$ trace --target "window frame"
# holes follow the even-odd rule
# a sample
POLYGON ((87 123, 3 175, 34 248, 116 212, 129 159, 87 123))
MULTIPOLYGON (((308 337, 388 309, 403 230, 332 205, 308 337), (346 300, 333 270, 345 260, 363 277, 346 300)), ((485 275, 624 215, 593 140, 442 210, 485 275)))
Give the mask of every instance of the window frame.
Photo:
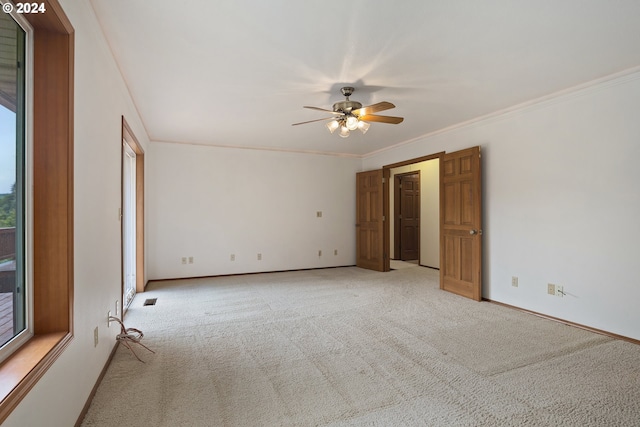
MULTIPOLYGON (((23 89, 22 97, 18 96, 18 105, 16 105, 16 115, 19 107, 22 107, 22 124, 23 128, 21 154, 22 166, 16 169, 16 206, 22 202, 22 230, 16 225, 16 243, 18 244, 18 231, 22 231, 21 242, 22 249, 21 253, 16 252, 16 262, 19 255, 24 258, 22 265, 23 272, 21 283, 24 294, 24 317, 25 329, 15 335, 11 341, 2 346, 2 357, 0 357, 0 364, 33 336, 32 286, 33 256, 32 247, 33 221, 32 208, 33 204, 32 183, 32 176, 30 172, 33 168, 32 161, 32 134, 31 130, 32 118, 32 91, 33 71, 33 29, 27 20, 21 15, 13 13, 9 14, 24 31, 23 62, 24 75, 22 79, 23 89), (21 183, 18 179, 17 175, 21 175, 21 183)), ((19 272, 17 267, 16 272, 16 279, 19 272)), ((16 156, 20 155, 16 151, 16 156)))
POLYGON ((33 248, 32 301, 33 336, 24 344, 0 364, 0 425, 63 352, 73 339, 73 285, 74 268, 73 245, 73 216, 74 78, 74 29, 57 0, 41 0, 46 9, 45 13, 23 15, 33 29, 33 74, 28 86, 32 86, 32 170, 33 224, 31 242, 33 248))

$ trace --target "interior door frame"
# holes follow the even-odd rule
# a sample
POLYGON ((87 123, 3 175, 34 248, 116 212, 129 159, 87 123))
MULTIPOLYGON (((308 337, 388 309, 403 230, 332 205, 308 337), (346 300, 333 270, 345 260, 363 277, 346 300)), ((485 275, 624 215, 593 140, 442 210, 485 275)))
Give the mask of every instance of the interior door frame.
MULTIPOLYGON (((121 206, 120 211, 121 233, 121 289, 120 302, 122 305, 124 294, 125 281, 124 272, 124 225, 122 219, 122 211, 124 204, 124 179, 123 175, 124 167, 123 163, 124 145, 125 141, 136 155, 136 186, 135 190, 136 206, 135 219, 136 227, 136 242, 135 247, 136 257, 136 293, 144 292, 145 286, 145 248, 144 239, 145 221, 144 198, 144 150, 127 122, 124 116, 122 116, 121 123, 121 174, 121 206)), ((122 307, 123 312, 124 314, 124 307, 122 307)))
MULTIPOLYGON (((440 167, 439 176, 439 185, 443 183, 442 162, 445 152, 443 151, 437 153, 382 166, 384 182, 383 185, 383 212, 385 218, 390 218, 389 188, 389 184, 391 173, 391 169, 431 160, 438 159, 440 167)), ((391 221, 386 221, 383 225, 383 241, 385 246, 384 271, 390 271, 390 258, 389 254, 390 242, 390 233, 391 221)), ((442 195, 441 193, 439 203, 442 204, 442 195)))

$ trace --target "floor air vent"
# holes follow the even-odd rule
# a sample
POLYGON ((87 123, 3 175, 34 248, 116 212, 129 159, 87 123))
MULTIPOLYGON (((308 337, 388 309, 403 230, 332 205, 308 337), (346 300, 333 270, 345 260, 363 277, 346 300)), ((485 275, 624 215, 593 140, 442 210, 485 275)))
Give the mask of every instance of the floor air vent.
POLYGON ((150 299, 146 299, 143 305, 146 306, 152 306, 156 304, 157 300, 157 298, 154 298, 150 299))

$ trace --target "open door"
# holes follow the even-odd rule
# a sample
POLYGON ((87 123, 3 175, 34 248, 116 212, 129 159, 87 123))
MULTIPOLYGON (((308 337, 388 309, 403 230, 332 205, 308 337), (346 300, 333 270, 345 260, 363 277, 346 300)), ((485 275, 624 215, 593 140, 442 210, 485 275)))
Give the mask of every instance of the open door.
POLYGON ((478 301, 482 298, 481 280, 482 234, 481 223, 481 175, 480 146, 445 154, 442 158, 441 166, 440 217, 441 258, 440 271, 440 288, 478 301))
POLYGON ((356 173, 356 265, 359 267, 379 271, 385 271, 385 258, 383 226, 384 217, 383 190, 383 170, 378 170, 356 173))

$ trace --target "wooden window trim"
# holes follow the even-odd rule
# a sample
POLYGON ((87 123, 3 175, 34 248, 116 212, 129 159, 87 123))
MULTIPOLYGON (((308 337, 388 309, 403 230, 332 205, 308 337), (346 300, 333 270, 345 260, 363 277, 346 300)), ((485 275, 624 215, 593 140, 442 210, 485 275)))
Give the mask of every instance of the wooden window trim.
POLYGON ((33 98, 33 237, 33 337, 0 365, 0 424, 4 421, 70 343, 73 337, 73 167, 74 29, 57 0, 41 0, 45 3, 46 13, 24 15, 33 28, 33 98))

